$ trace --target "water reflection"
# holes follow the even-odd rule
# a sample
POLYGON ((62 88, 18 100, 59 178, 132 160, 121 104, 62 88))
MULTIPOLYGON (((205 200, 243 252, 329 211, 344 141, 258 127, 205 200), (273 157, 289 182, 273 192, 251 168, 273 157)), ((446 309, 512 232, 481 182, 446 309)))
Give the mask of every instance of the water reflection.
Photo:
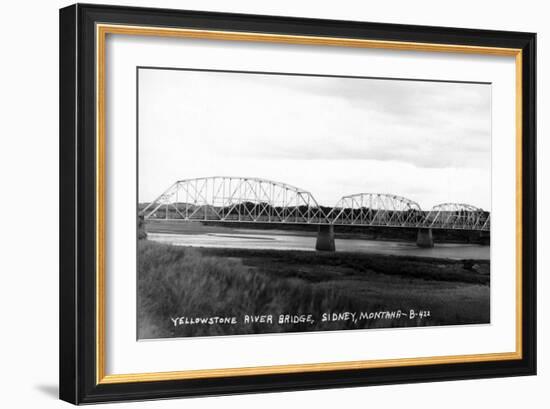
MULTIPOLYGON (((275 231, 251 230, 243 229, 235 230, 231 233, 204 233, 188 234, 166 233, 148 233, 148 238, 154 241, 182 246, 203 247, 261 249, 315 251, 315 235, 303 235, 282 231, 275 231)), ((490 260, 490 247, 476 244, 450 243, 436 243, 433 248, 418 248, 414 242, 405 242, 358 239, 340 239, 336 238, 336 251, 377 254, 401 255, 455 259, 467 259, 490 260)))

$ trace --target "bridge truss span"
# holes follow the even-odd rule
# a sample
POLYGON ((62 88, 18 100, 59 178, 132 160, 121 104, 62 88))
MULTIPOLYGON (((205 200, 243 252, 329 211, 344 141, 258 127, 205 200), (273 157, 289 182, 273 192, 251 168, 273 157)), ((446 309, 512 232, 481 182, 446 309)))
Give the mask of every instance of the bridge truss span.
POLYGON ((402 196, 384 193, 360 193, 344 196, 332 207, 321 206, 309 191, 287 184, 265 179, 250 177, 215 176, 180 180, 174 183, 159 196, 140 211, 140 215, 147 220, 157 220, 161 219, 187 221, 230 222, 288 224, 304 224, 341 226, 345 225, 429 229, 450 229, 455 230, 490 231, 490 213, 480 208, 462 203, 445 203, 435 206, 429 211, 422 210, 417 202, 402 196))
POLYGON ((265 179, 245 177, 228 177, 217 176, 180 180, 173 184, 154 201, 149 204, 142 212, 145 219, 164 219, 194 221, 246 222, 267 223, 282 223, 319 224, 328 223, 324 213, 311 193, 303 189, 286 184, 265 179))
POLYGON ((378 193, 360 193, 342 197, 337 203, 331 211, 328 216, 332 224, 339 225, 389 226, 398 227, 417 227, 422 222, 423 218, 422 211, 419 204, 407 198, 398 195, 378 193))
POLYGON ((468 204, 460 203, 444 203, 435 206, 428 212, 426 213, 423 225, 428 228, 451 229, 490 231, 490 213, 482 209, 468 204))

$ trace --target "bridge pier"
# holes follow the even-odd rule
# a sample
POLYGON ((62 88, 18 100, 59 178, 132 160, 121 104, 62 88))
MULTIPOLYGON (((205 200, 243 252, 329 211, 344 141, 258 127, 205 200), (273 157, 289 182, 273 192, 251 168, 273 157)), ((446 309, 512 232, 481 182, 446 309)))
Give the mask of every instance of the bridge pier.
POLYGON ((425 248, 430 248, 434 247, 433 237, 431 228, 421 228, 419 229, 418 230, 417 237, 417 241, 416 243, 418 247, 425 248))
POLYGON ((335 250, 334 229, 334 225, 318 225, 318 232, 317 239, 315 247, 317 251, 323 251, 334 252, 335 250))

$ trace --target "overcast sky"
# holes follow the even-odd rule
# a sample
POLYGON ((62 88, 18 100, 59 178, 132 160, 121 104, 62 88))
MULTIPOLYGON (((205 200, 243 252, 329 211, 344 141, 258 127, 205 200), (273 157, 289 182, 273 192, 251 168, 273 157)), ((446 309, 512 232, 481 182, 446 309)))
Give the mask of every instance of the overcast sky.
POLYGON ((472 84, 354 78, 345 78, 149 69, 139 69, 139 201, 151 201, 176 180, 204 176, 252 176, 284 182, 310 191, 320 204, 332 206, 343 195, 364 192, 394 193, 416 200, 424 210, 443 202, 464 202, 490 210, 491 88, 489 84, 472 84))

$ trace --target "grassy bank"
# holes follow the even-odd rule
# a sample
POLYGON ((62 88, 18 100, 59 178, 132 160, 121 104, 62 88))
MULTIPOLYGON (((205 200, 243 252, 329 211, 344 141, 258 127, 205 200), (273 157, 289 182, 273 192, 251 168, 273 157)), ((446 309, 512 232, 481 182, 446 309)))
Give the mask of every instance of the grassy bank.
POLYGON ((484 323, 489 322, 489 265, 482 262, 439 260, 408 257, 366 256, 351 254, 233 249, 200 249, 172 246, 141 240, 139 244, 138 283, 138 333, 140 338, 217 335, 349 329, 382 327, 484 323), (430 311, 430 317, 390 319, 384 317, 360 320, 342 320, 322 322, 322 313, 390 311, 400 310, 408 313, 411 309, 417 311, 430 311), (173 318, 184 317, 236 317, 236 322, 229 325, 221 323, 175 325, 173 318), (308 322, 278 324, 277 317, 282 314, 297 316, 311 314, 312 320, 308 322), (243 316, 273 315, 273 323, 245 323, 243 316))

